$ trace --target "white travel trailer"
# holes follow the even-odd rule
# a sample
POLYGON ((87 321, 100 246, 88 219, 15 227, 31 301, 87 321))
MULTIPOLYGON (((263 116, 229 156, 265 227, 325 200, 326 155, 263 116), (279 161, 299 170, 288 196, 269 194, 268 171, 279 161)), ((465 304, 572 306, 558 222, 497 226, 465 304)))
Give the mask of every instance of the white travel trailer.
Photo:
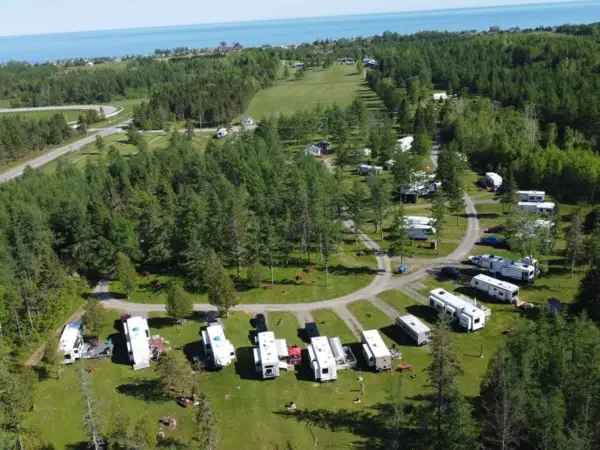
POLYGON ((221 139, 225 138, 228 134, 228 132, 226 128, 219 128, 216 133, 216 137, 219 139, 221 139))
POLYGON ((521 211, 530 213, 547 214, 552 214, 555 209, 555 203, 551 202, 518 202, 518 207, 521 211))
POLYGON ((146 318, 138 316, 130 317, 123 321, 123 328, 126 341, 129 358, 134 370, 143 369, 149 367, 152 355, 150 347, 150 333, 148 323, 146 318))
POLYGON ((59 344, 59 351, 63 356, 63 364, 71 364, 82 357, 84 342, 82 332, 82 322, 78 320, 66 324, 60 337, 59 344))
POLYGON ((430 238, 436 234, 436 229, 430 225, 426 225, 415 224, 407 226, 407 233, 409 238, 415 240, 426 240, 430 238))
POLYGON ((540 203, 545 201, 545 191, 526 190, 516 191, 519 198, 519 201, 524 202, 540 203))
POLYGON ((225 336, 223 328, 220 324, 213 324, 202 330, 202 341, 204 353, 212 364, 214 368, 219 369, 229 366, 236 359, 235 348, 225 336))
POLYGON ((253 353, 255 365, 257 371, 263 379, 269 379, 278 377, 280 373, 279 361, 280 363, 278 343, 276 339, 274 333, 270 331, 258 333, 258 346, 253 349, 253 353))
POLYGON ((446 91, 442 91, 440 92, 436 92, 432 94, 432 97, 434 101, 444 101, 448 100, 449 96, 446 91))
POLYGON ((485 293, 491 297, 503 302, 516 303, 518 302, 519 291, 519 287, 511 283, 499 280, 484 274, 480 274, 472 278, 470 285, 474 288, 485 293))
POLYGON ((322 336, 311 338, 311 342, 307 347, 310 363, 315 380, 321 382, 332 381, 337 379, 337 367, 336 360, 332 351, 328 337, 322 336))
POLYGON ((487 314, 485 310, 477 305, 466 299, 452 294, 442 289, 435 289, 430 292, 429 299, 429 303, 438 313, 446 315, 454 319, 460 326, 468 331, 475 331, 481 329, 485 326, 487 314))
POLYGON ((414 142, 414 136, 406 136, 397 140, 397 148, 402 152, 406 152, 411 150, 414 142))
POLYGON ((316 145, 312 144, 305 148, 304 153, 306 156, 321 157, 323 152, 322 153, 322 148, 316 145))
POLYGON ((372 150, 369 148, 364 148, 357 150, 358 157, 370 158, 372 155, 372 150))
POLYGON ((503 183, 503 179, 499 174, 492 172, 487 172, 485 175, 485 181, 488 187, 495 191, 499 189, 502 185, 503 183))
POLYGON ((372 368, 376 371, 391 370, 392 366, 392 356, 390 351, 384 342, 378 330, 364 330, 361 332, 362 338, 362 348, 364 356, 368 366, 372 368))
POLYGON ((406 216, 405 215, 404 220, 407 226, 416 225, 426 225, 433 226, 435 222, 436 221, 432 218, 424 216, 406 216))
POLYGON ((378 175, 382 173, 383 171, 383 167, 379 166, 375 166, 366 164, 360 164, 357 169, 359 175, 368 175, 373 174, 378 175))
POLYGON ((473 256, 469 257, 469 261, 477 266, 487 270, 492 274, 499 276, 516 280, 530 282, 534 280, 537 270, 537 260, 528 257, 520 261, 513 261, 494 255, 481 255, 479 256, 473 256))
POLYGON ((431 336, 431 329, 415 316, 410 314, 406 314, 397 318, 395 323, 419 346, 429 343, 431 336))

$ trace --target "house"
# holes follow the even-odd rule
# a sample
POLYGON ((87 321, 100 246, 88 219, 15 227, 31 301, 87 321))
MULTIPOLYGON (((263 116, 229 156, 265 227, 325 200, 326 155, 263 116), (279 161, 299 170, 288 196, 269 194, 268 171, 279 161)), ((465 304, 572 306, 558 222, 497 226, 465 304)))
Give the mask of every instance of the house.
MULTIPOLYGON (((253 353, 256 371, 264 379, 270 379, 278 377, 280 374, 280 362, 278 345, 273 332, 268 331, 258 333, 258 337, 257 339, 258 345, 253 349, 253 353)), ((287 345, 286 347, 286 356, 287 354, 287 345)))
POLYGON ((401 138, 397 140, 397 144, 396 147, 402 152, 406 152, 411 150, 414 142, 414 136, 410 135, 401 138))
POLYGON ((63 356, 63 364, 71 364, 82 357, 84 346, 84 342, 82 332, 82 322, 79 320, 66 324, 60 337, 58 347, 59 351, 63 356))
POLYGON ((407 227, 407 234, 410 239, 417 240, 427 240, 436 234, 437 230, 431 225, 412 224, 407 227))
POLYGON ((479 267, 485 269, 490 273, 496 276, 522 281, 532 282, 537 274, 537 260, 530 257, 526 257, 519 261, 512 261, 498 256, 485 254, 487 255, 470 256, 469 261, 479 267))
POLYGON ((485 326, 487 316, 489 315, 489 310, 485 310, 470 300, 452 294, 443 289, 435 289, 430 291, 429 300, 429 305, 441 314, 451 317, 455 321, 463 328, 469 331, 475 331, 481 329, 485 326))
POLYGON ((205 328, 201 333, 203 350, 210 364, 216 369, 220 369, 229 366, 236 358, 235 348, 226 337, 222 325, 218 324, 213 324, 205 328))
POLYGON ((127 345, 127 349, 130 361, 133 366, 134 370, 143 369, 149 367, 152 356, 150 345, 150 333, 147 319, 139 316, 126 317, 123 323, 123 331, 127 345))
POLYGON ((250 117, 243 117, 241 121, 242 128, 246 131, 248 131, 252 130, 256 128, 256 124, 254 120, 250 117))
POLYGON ((324 336, 320 336, 311 338, 310 343, 307 348, 309 359, 309 364, 313 371, 314 380, 321 382, 332 381, 337 379, 337 365, 328 338, 324 336))
POLYGON ((450 98, 449 97, 446 91, 441 91, 439 92, 434 92, 432 95, 433 100, 436 101, 446 101, 450 98))
POLYGON ((317 145, 313 144, 311 144, 304 149, 304 154, 307 156, 320 157, 324 154, 322 148, 317 145))
POLYGON ((518 303, 519 287, 511 283, 494 278, 484 274, 480 274, 474 277, 473 277, 470 284, 473 288, 483 292, 493 298, 503 302, 514 303, 518 303))
POLYGON ((518 202, 518 207, 521 211, 530 213, 543 214, 552 214, 555 210, 556 205, 552 202, 526 202, 520 201, 522 202, 518 202))
POLYGON ((363 354, 368 366, 372 368, 376 371, 391 370, 392 366, 392 356, 390 351, 384 342, 378 330, 363 330, 361 333, 361 338, 363 354))
POLYGON ((410 314, 407 314, 396 318, 396 325, 400 328, 419 346, 429 343, 431 336, 431 329, 415 316, 410 314))
POLYGON ((503 178, 498 174, 494 172, 486 172, 484 180, 487 187, 494 191, 496 191, 502 186, 503 182, 503 178))
POLYGON ((221 139, 225 138, 228 134, 228 132, 226 128, 219 128, 216 133, 216 135, 215 135, 217 139, 221 139))
POLYGON ((545 191, 525 190, 521 190, 516 192, 520 202, 540 203, 545 201, 545 191))

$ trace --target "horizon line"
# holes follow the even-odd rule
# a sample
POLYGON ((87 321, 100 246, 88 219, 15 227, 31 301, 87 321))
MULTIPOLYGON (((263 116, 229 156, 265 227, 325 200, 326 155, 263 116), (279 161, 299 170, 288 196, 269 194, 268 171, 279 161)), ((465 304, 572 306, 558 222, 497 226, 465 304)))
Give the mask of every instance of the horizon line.
POLYGON ((353 13, 322 15, 316 15, 289 17, 273 18, 262 18, 208 22, 183 23, 179 24, 165 25, 154 25, 127 27, 89 29, 70 31, 58 31, 38 33, 12 34, 4 35, 0 34, 0 39, 7 38, 17 38, 86 33, 119 31, 178 28, 200 26, 209 26, 230 25, 252 23, 290 21, 306 20, 322 18, 329 19, 349 17, 383 15, 411 13, 430 13, 451 11, 472 10, 482 10, 498 8, 515 8, 527 6, 554 5, 562 5, 574 3, 593 3, 595 0, 551 0, 547 1, 543 0, 537 1, 527 0, 523 3, 513 4, 503 4, 483 6, 460 7, 448 8, 414 9, 401 10, 397 11, 378 11, 363 13, 353 13))

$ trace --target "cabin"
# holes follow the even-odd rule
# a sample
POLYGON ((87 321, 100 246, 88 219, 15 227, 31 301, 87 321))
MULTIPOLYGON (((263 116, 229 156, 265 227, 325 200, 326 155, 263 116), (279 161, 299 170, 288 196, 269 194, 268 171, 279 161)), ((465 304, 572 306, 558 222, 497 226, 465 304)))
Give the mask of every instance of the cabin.
MULTIPOLYGON (((257 341, 258 345, 253 349, 253 353, 256 371, 260 375, 262 379, 272 379, 278 377, 280 374, 280 364, 279 349, 277 341, 273 332, 266 331, 258 333, 257 341)), ((287 346, 286 348, 286 356, 287 354, 287 346)))
POLYGON ((397 140, 397 148, 402 152, 406 152, 411 150, 414 142, 414 136, 410 135, 401 138, 397 140))
POLYGON ((522 212, 541 214, 548 215, 554 213, 556 205, 552 202, 518 202, 518 207, 522 212))
POLYGON ((216 135, 215 135, 217 139, 221 139, 225 138, 228 134, 228 130, 225 128, 219 128, 216 133, 216 135))
POLYGON ((492 190, 493 191, 497 191, 502 186, 503 182, 503 178, 498 174, 494 172, 487 172, 484 179, 486 186, 492 190))
POLYGON ((228 366, 235 361, 236 357, 235 348, 226 337, 222 325, 218 324, 208 325, 201 333, 203 349, 204 353, 212 367, 216 369, 220 369, 228 366))
POLYGON ((82 322, 78 320, 76 321, 72 321, 65 325, 59 340, 59 345, 58 347, 59 351, 63 356, 63 364, 71 364, 82 357, 84 347, 84 343, 82 331, 82 322))
POLYGON ((139 370, 149 367, 152 356, 150 345, 150 333, 147 319, 139 316, 126 317, 123 323, 123 330, 127 346, 129 358, 134 370, 139 370))
POLYGON ((392 356, 390 351, 384 342, 378 330, 363 330, 361 333, 362 351, 368 366, 378 372, 386 370, 391 370, 392 366, 392 356))
POLYGON ((541 203, 545 201, 545 191, 525 190, 520 190, 516 192, 520 202, 541 203))
POLYGON ((407 227, 407 234, 410 239, 415 240, 427 240, 436 235, 437 230, 431 225, 412 224, 407 227))
POLYGON ((321 382, 333 381, 337 379, 337 365, 328 338, 324 336, 320 336, 311 338, 310 343, 307 348, 309 359, 309 364, 313 371, 314 380, 321 382))
POLYGON ((471 287, 485 293, 490 297, 502 302, 513 303, 518 303, 519 290, 518 286, 508 282, 499 280, 484 274, 479 274, 471 279, 470 283, 471 287))
POLYGON ((407 314, 396 318, 396 325, 419 346, 429 343, 431 336, 431 329, 415 316, 410 314, 407 314))
POLYGON ((485 255, 473 256, 469 257, 469 261, 475 265, 486 270, 497 277, 501 277, 528 282, 532 282, 537 274, 537 260, 527 257, 519 261, 513 261, 494 255, 489 255, 485 255))
POLYGON ((439 313, 450 317, 461 327, 468 331, 476 331, 483 328, 485 325, 488 312, 470 300, 454 295, 443 289, 435 289, 430 291, 429 300, 429 305, 439 313))

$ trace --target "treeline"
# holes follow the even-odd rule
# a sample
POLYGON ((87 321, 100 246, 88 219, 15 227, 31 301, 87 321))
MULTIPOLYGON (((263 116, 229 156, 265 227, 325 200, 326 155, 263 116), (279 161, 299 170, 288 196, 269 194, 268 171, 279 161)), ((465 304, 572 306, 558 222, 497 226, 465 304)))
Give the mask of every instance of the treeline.
POLYGON ((161 129, 167 120, 189 120, 200 126, 214 126, 227 123, 246 109, 251 99, 258 90, 271 84, 276 78, 279 68, 279 60, 263 51, 248 52, 225 59, 208 60, 202 67, 197 67, 191 75, 177 79, 163 85, 161 89, 154 90, 149 102, 142 104, 134 110, 134 122, 140 129, 161 129))
POLYGON ((236 280, 243 282, 243 269, 259 264, 272 268, 288 264, 318 263, 326 267, 340 237, 339 221, 340 194, 334 178, 323 165, 310 158, 289 159, 282 150, 275 130, 259 129, 258 136, 234 140, 218 147, 210 145, 205 155, 194 151, 188 138, 174 132, 169 150, 154 152, 141 151, 129 160, 112 151, 106 160, 81 170, 69 165, 59 166, 55 175, 31 173, 18 182, 3 186, 0 192, 0 325, 4 337, 18 346, 44 334, 71 305, 73 293, 78 291, 73 273, 95 278, 114 275, 116 254, 123 253, 145 270, 171 268, 183 274, 191 291, 204 290, 207 255, 212 252, 232 271, 236 280))
MULTIPOLYGON (((32 151, 40 151, 51 145, 59 145, 76 133, 67 123, 63 114, 58 113, 47 119, 37 119, 29 118, 19 115, 0 115, 0 163, 4 163, 16 160, 26 155, 32 151)), ((90 116, 82 116, 82 121, 90 116)))

